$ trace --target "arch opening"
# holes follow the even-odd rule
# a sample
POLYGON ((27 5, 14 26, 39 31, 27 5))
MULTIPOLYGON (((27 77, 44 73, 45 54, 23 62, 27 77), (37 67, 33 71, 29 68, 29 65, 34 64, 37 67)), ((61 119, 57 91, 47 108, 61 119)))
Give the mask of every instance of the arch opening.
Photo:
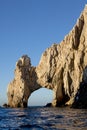
POLYGON ((52 102, 53 98, 53 90, 52 90, 45 88, 41 88, 37 90, 32 93, 28 100, 28 106, 46 106, 47 104, 52 102))

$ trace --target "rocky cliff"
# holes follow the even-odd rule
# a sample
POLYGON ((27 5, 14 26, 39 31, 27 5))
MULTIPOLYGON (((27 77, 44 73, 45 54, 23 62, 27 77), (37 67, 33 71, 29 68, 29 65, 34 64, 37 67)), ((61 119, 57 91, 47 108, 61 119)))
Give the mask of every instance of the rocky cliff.
MULTIPOLYGON (((49 48, 42 54, 41 59, 38 66, 36 67, 31 66, 30 59, 28 56, 24 56, 19 59, 16 65, 15 74, 14 80, 9 84, 8 89, 8 104, 12 107, 23 107, 27 106, 27 102, 29 97, 32 92, 42 87, 42 86, 53 90, 54 92, 54 99, 52 103, 52 106, 59 106, 67 104, 73 106, 74 108, 81 97, 81 94, 77 94, 78 92, 81 93, 80 88, 83 89, 81 84, 85 84, 85 88, 86 87, 87 77, 87 5, 86 5, 78 20, 76 24, 67 36, 65 36, 64 40, 59 44, 54 44, 49 48)), ((82 99, 79 104, 79 106, 83 106, 87 106, 87 101, 85 100, 86 101, 85 105, 84 104, 82 99)), ((86 100, 87 98, 87 93, 86 91, 85 98, 86 100)))

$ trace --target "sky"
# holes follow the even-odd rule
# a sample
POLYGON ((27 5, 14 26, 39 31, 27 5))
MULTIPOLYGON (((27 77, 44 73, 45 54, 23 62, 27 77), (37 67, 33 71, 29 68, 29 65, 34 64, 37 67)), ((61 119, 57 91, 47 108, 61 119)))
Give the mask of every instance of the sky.
MULTIPOLYGON (((0 105, 1 105, 7 102, 7 87, 14 77, 14 73, 15 65, 18 60, 22 55, 26 54, 31 58, 31 62, 33 66, 37 66, 40 60, 40 58, 45 49, 49 47, 54 43, 55 43, 59 44, 70 31, 72 29, 81 13, 84 8, 84 7, 87 2, 87 0, 0 0, 0 105)), ((53 97, 53 91, 45 89, 39 89, 32 94, 29 100, 29 105, 44 105, 47 103, 52 101, 53 97)))

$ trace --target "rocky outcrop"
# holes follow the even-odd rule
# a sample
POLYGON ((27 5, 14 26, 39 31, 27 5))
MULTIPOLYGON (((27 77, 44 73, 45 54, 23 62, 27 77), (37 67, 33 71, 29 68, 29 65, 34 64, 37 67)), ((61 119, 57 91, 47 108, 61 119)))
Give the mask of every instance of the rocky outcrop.
POLYGON ((74 102, 73 101, 72 107, 77 108, 87 108, 87 66, 84 70, 83 75, 82 82, 81 82, 78 90, 75 97, 74 102))
POLYGON ((41 87, 37 84, 36 80, 37 82, 37 77, 35 71, 35 67, 32 67, 31 64, 30 58, 26 55, 25 55, 21 57, 16 64, 15 75, 14 79, 8 86, 8 93, 7 91, 8 99, 8 106, 13 107, 27 107, 28 99, 31 93, 36 90, 40 88, 41 87))
MULTIPOLYGON (((57 106, 66 105, 64 104, 70 105, 75 104, 72 106, 75 106, 76 102, 76 98, 78 91, 82 92, 78 89, 80 89, 81 83, 85 84, 86 79, 87 71, 85 71, 87 66, 87 5, 86 5, 78 20, 76 24, 71 31, 64 39, 60 44, 54 44, 43 53, 40 61, 38 66, 36 67, 32 67, 30 62, 30 58, 28 56, 24 56, 20 58, 16 65, 15 76, 14 80, 9 84, 8 89, 8 104, 12 107, 25 107, 27 106, 27 102, 29 97, 32 92, 42 87, 45 87, 54 91, 54 99, 52 103, 52 106, 57 106)), ((85 96, 86 100, 87 98, 87 90, 85 96)), ((80 95, 79 93, 78 99, 80 98, 81 94, 80 95)), ((83 98, 82 103, 84 99, 84 98, 83 98)), ((85 87, 81 88, 84 89, 84 88, 85 87)))

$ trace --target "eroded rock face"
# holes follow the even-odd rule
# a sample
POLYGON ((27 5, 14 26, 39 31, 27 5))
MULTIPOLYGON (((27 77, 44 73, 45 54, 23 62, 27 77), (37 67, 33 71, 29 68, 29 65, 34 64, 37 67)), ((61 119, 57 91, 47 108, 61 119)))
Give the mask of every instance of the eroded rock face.
POLYGON ((53 103, 52 102, 53 106, 55 106, 60 105, 65 103, 70 105, 71 104, 73 103, 75 96, 79 88, 80 84, 81 81, 82 83, 83 72, 85 68, 87 65, 87 6, 86 6, 79 19, 78 19, 76 24, 72 30, 64 39, 60 44, 55 44, 53 45, 44 52, 42 56, 39 64, 37 68, 36 69, 38 79, 38 83, 42 86, 44 86, 48 88, 53 89, 55 93, 55 97, 53 103))
POLYGON ((26 55, 25 55, 21 57, 16 64, 15 75, 14 79, 8 86, 8 105, 11 107, 27 107, 28 99, 32 92, 38 89, 39 89, 40 86, 38 85, 36 81, 37 81, 37 79, 35 71, 35 67, 32 67, 31 64, 30 58, 26 55))
POLYGON ((87 66, 87 6, 85 6, 85 7, 79 19, 78 19, 76 24, 72 30, 64 39, 60 44, 54 44, 43 53, 40 61, 38 66, 35 68, 31 66, 30 60, 31 59, 26 56, 23 56, 17 63, 16 65, 15 76, 14 80, 9 84, 8 89, 8 103, 11 107, 20 106, 20 107, 27 106, 27 102, 29 97, 31 93, 42 86, 53 90, 54 92, 54 99, 52 103, 52 106, 60 106, 65 104, 72 105, 75 101, 76 94, 77 94, 80 87, 80 83, 83 82, 84 84, 83 76, 85 80, 86 79, 87 73, 87 71, 84 71, 87 66))
POLYGON ((82 82, 81 82, 78 90, 74 99, 74 101, 72 105, 73 108, 86 108, 87 110, 87 66, 84 70, 83 75, 82 82))

